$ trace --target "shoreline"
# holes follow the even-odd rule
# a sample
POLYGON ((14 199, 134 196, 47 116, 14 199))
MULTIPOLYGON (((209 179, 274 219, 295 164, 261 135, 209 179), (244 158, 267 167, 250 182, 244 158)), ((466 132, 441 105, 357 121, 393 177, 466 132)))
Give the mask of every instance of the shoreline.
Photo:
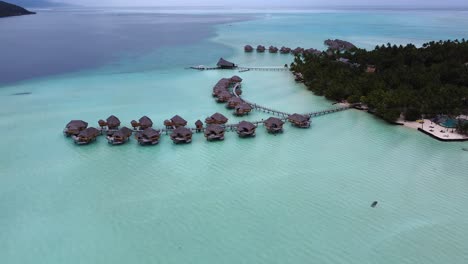
POLYGON ((440 141, 447 142, 461 142, 468 141, 468 136, 457 133, 455 128, 447 128, 439 125, 435 123, 428 119, 423 119, 423 124, 416 121, 408 121, 398 120, 402 125, 409 128, 414 129, 435 139, 440 141))

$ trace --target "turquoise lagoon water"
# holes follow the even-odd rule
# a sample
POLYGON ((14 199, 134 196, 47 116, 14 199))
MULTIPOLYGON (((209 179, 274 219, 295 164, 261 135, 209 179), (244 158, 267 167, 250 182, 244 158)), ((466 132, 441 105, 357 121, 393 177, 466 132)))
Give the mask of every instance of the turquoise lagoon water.
MULTIPOLYGON (((167 136, 155 147, 140 147, 135 142, 119 147, 110 147, 102 137, 94 144, 79 148, 60 134, 69 119, 84 119, 95 125, 97 120, 115 113, 125 124, 146 114, 158 124, 177 113, 192 123, 217 111, 226 114, 232 122, 240 120, 211 98, 211 88, 219 78, 239 74, 244 80, 244 98, 288 112, 307 112, 331 107, 331 102, 310 93, 286 72, 192 71, 173 66, 161 69, 149 67, 156 60, 182 60, 186 55, 200 59, 200 64, 216 63, 212 59, 222 56, 244 65, 282 65, 291 61, 291 56, 264 54, 243 54, 242 47, 245 43, 319 47, 323 39, 339 37, 350 39, 363 46, 371 47, 381 41, 416 42, 442 38, 461 38, 468 35, 468 22, 464 12, 409 12, 395 13, 321 12, 313 14, 258 15, 257 19, 238 23, 216 25, 216 37, 183 46, 159 49, 140 58, 126 58, 107 66, 67 75, 45 78, 9 85, 0 89, 0 128, 3 133, 0 143, 0 262, 6 263, 367 263, 466 263, 468 259, 468 155, 460 149, 467 143, 441 143, 410 129, 388 125, 368 114, 351 110, 314 119, 311 129, 303 130, 285 126, 285 134, 271 136, 260 127, 254 139, 239 139, 235 133, 228 133, 224 142, 207 143, 202 135, 195 135, 191 145, 174 145, 167 136), (31 92, 31 95, 11 96, 19 92, 31 92), (375 199, 380 203, 374 209, 369 206, 375 199), (223 46, 219 49, 202 48, 223 46)), ((246 120, 259 120, 268 116, 254 111, 246 120)))

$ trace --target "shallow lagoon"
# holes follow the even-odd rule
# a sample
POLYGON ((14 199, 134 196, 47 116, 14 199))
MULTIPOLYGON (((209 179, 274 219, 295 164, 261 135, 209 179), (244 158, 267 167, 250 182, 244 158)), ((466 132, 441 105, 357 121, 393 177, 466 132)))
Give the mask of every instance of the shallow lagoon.
MULTIPOLYGON (((235 133, 228 133, 224 142, 207 142, 202 135, 195 135, 191 145, 174 145, 167 136, 156 147, 139 147, 134 140, 123 147, 110 147, 102 137, 91 146, 77 147, 60 133, 70 119, 80 118, 97 125, 97 120, 115 113, 127 126, 131 120, 148 114, 157 125, 177 113, 192 123, 217 111, 227 115, 231 121, 239 121, 211 97, 211 89, 218 79, 236 74, 244 78, 243 92, 246 99, 288 112, 307 112, 331 107, 331 102, 311 94, 286 72, 191 71, 175 66, 159 69, 148 66, 156 60, 183 60, 187 55, 205 65, 222 56, 244 65, 284 65, 293 57, 267 54, 244 54, 242 48, 245 43, 318 47, 325 38, 355 36, 353 40, 377 39, 424 40, 466 36, 467 22, 463 14, 442 12, 435 15, 417 12, 364 14, 338 13, 331 14, 258 16, 257 20, 216 26, 218 36, 188 45, 158 49, 140 57, 125 58, 105 67, 6 86, 0 89, 0 129, 4 132, 0 146, 0 259, 5 263, 216 263, 466 263, 468 255, 467 187, 468 155, 461 150, 463 143, 441 143, 410 129, 388 125, 367 114, 352 110, 316 118, 309 130, 295 129, 286 124, 284 134, 273 136, 260 127, 254 139, 239 139, 235 133), (351 21, 350 31, 341 28, 333 34, 321 25, 340 20, 351 21), (373 200, 380 201, 376 208, 369 207, 373 200), (393 30, 402 24, 407 25, 404 30, 393 30), (32 92, 28 95, 10 96, 21 92, 32 92), (224 45, 221 50, 208 47, 224 45), (374 21, 386 21, 387 27, 374 21)), ((267 118, 265 114, 254 112, 245 119, 252 120, 267 118)))

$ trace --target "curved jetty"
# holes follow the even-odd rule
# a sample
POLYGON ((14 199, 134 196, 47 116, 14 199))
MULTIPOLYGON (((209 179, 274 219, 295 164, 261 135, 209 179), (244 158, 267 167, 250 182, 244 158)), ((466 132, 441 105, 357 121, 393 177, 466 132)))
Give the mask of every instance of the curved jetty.
POLYGON ((206 126, 204 134, 207 140, 209 141, 220 140, 224 140, 225 129, 224 126, 219 125, 215 124, 211 124, 211 125, 206 126))
POLYGON ((303 114, 292 114, 272 109, 247 101, 240 96, 242 78, 238 76, 233 76, 230 78, 223 78, 213 87, 213 95, 219 100, 226 95, 226 99, 229 96, 226 107, 230 108, 234 108, 234 115, 243 115, 247 114, 253 110, 261 111, 273 115, 279 116, 279 118, 271 117, 265 120, 251 122, 243 121, 239 123, 228 124, 228 118, 220 113, 216 113, 205 119, 207 125, 206 128, 201 120, 196 120, 194 128, 186 128, 187 121, 178 115, 164 121, 165 129, 159 130, 152 128, 153 122, 149 117, 145 116, 141 117, 138 121, 132 120, 131 122, 133 130, 126 127, 118 128, 121 124, 120 120, 114 115, 109 116, 106 120, 99 120, 98 123, 101 129, 92 128, 87 128, 88 123, 81 120, 72 120, 66 126, 64 133, 67 136, 72 136, 76 144, 83 145, 95 141, 98 136, 103 134, 107 135, 108 142, 113 145, 120 145, 129 141, 133 133, 135 133, 135 137, 140 145, 155 145, 159 143, 160 137, 162 132, 170 136, 174 143, 191 143, 193 132, 203 132, 207 140, 223 140, 226 131, 235 131, 241 137, 254 137, 257 126, 263 124, 269 133, 279 133, 283 131, 283 125, 286 120, 290 122, 294 126, 302 128, 310 127, 312 117, 328 114, 349 109, 355 106, 352 105, 331 109, 303 114))
POLYGON ((185 143, 191 143, 192 139, 192 134, 193 134, 191 130, 185 127, 179 127, 175 129, 174 129, 171 134, 170 136, 174 143, 178 144, 185 143))
POLYGON ((237 132, 239 136, 244 138, 247 137, 251 137, 255 136, 255 133, 256 127, 253 123, 246 121, 241 121, 237 126, 237 132))

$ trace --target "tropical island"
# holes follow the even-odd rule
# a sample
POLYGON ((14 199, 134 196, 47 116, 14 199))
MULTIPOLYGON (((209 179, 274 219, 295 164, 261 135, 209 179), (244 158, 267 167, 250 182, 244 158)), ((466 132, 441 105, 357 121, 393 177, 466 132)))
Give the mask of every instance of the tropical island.
POLYGON ((359 104, 359 108, 364 109, 389 122, 394 123, 398 120, 415 121, 424 118, 437 122, 441 117, 451 121, 451 127, 457 129, 459 133, 468 134, 468 122, 461 119, 456 119, 457 116, 468 115, 468 41, 462 40, 430 42, 423 45, 419 48, 411 44, 400 46, 388 44, 376 47, 369 51, 348 45, 342 45, 332 44, 334 48, 320 54, 308 53, 296 55, 291 67, 293 71, 301 75, 301 79, 309 89, 318 95, 322 95, 333 100, 359 104))
POLYGON ((26 10, 26 9, 19 6, 2 1, 0 1, 0 18, 5 17, 18 16, 35 14, 37 13, 33 12, 26 10))

